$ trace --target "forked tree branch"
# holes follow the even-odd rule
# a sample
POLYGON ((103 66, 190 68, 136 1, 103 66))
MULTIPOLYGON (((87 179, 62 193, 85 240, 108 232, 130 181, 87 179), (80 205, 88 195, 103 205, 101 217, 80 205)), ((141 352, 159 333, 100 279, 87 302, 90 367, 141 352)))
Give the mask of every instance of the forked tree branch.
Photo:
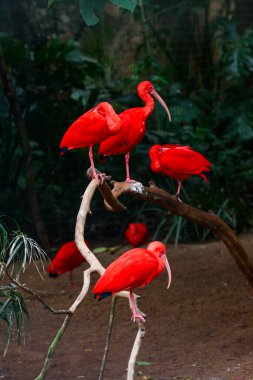
MULTIPOLYGON (((91 273, 96 271, 101 277, 105 270, 105 269, 96 257, 92 252, 87 246, 84 239, 84 232, 87 215, 90 213, 90 204, 95 191, 98 186, 97 180, 93 179, 88 186, 85 191, 77 217, 75 233, 75 241, 78 249, 90 266, 91 273)), ((125 208, 111 193, 110 197, 106 196, 108 200, 110 198, 113 205, 116 208, 116 212, 118 212, 120 207, 123 211, 125 208)), ((115 294, 116 297, 120 297, 129 298, 129 291, 123 291, 115 294)), ((134 294, 134 298, 137 310, 137 312, 145 317, 145 314, 139 310, 136 299, 140 297, 134 294)), ((103 189, 107 187, 106 191, 111 188, 104 182, 103 185, 99 185, 100 191, 103 192, 103 189)))
MULTIPOLYGON (((93 179, 85 190, 77 217, 75 233, 75 242, 80 252, 90 266, 83 274, 83 286, 81 291, 77 298, 67 312, 69 313, 63 322, 48 350, 42 370, 35 380, 44 380, 48 370, 55 350, 60 340, 69 324, 71 318, 89 290, 90 284, 90 277, 93 272, 97 272, 101 276, 105 271, 105 269, 93 253, 87 246, 84 239, 84 232, 87 215, 91 213, 90 208, 90 204, 95 191, 98 186, 97 180, 93 179)), ((124 210, 125 208, 112 194, 108 185, 106 189, 107 194, 105 198, 112 203, 115 210, 120 211, 124 210)), ((115 297, 121 297, 128 298, 130 307, 131 307, 129 296, 129 292, 124 291, 116 294, 115 297)), ((145 317, 145 314, 139 310, 137 303, 138 296, 134 293, 134 301, 136 306, 137 312, 145 317)))
MULTIPOLYGON (((250 285, 253 286, 253 263, 232 229, 218 216, 212 212, 206 212, 197 208, 195 208, 183 202, 179 202, 176 198, 158 187, 151 181, 149 187, 145 187, 140 183, 129 183, 112 181, 113 186, 112 193, 115 198, 119 197, 123 194, 128 194, 142 201, 147 201, 158 204, 170 212, 168 213, 184 217, 192 223, 196 223, 211 230, 219 239, 223 241, 229 252, 235 261, 238 267, 247 279, 250 285)), ((118 210, 114 209, 114 203, 108 202, 108 197, 104 204, 109 211, 117 212, 118 210)), ((100 189, 103 195, 103 189, 100 189)))

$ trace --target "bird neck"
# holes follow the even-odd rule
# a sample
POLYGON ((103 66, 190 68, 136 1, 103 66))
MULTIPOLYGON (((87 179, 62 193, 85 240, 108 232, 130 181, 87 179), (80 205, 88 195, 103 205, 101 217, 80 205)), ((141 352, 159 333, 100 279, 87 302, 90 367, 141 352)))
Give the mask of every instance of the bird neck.
POLYGON ((151 165, 151 170, 154 172, 159 172, 161 167, 160 162, 158 156, 153 157, 151 158, 151 162, 150 167, 151 165))
POLYGON ((142 99, 145 104, 145 106, 143 108, 146 118, 147 117, 151 114, 154 108, 154 101, 152 97, 149 93, 140 91, 137 90, 138 94, 138 96, 142 99))
POLYGON ((115 133, 119 132, 119 131, 121 127, 121 120, 119 116, 115 113, 113 109, 109 111, 107 111, 106 118, 108 128, 110 132, 115 133))

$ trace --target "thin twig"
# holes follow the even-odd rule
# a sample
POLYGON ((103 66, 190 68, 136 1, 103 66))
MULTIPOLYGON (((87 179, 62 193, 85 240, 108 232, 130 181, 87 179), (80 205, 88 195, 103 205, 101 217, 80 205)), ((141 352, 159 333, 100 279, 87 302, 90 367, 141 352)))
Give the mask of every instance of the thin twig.
POLYGON ((58 331, 48 350, 44 365, 40 373, 35 379, 36 380, 44 380, 47 372, 49 368, 55 349, 69 324, 71 318, 73 314, 70 314, 66 316, 62 325, 58 331))
POLYGON ((103 380, 104 373, 107 357, 108 355, 110 342, 113 324, 115 309, 116 303, 116 299, 118 299, 114 296, 112 296, 111 308, 110 311, 108 327, 106 339, 105 349, 104 350, 104 354, 101 366, 98 380, 103 380))
POLYGON ((132 380, 134 379, 135 365, 137 356, 139 352, 140 346, 141 348, 142 339, 144 338, 145 334, 145 328, 143 323, 139 322, 138 323, 138 330, 134 343, 129 360, 128 365, 127 376, 127 380, 132 380))
POLYGON ((63 310, 65 309, 60 310, 56 310, 47 304, 40 295, 39 295, 31 289, 29 288, 12 277, 8 270, 6 266, 5 267, 5 272, 11 281, 13 283, 20 288, 31 295, 35 298, 48 310, 54 314, 71 314, 73 313, 69 310, 63 310))
POLYGON ((77 298, 69 309, 69 315, 66 316, 62 325, 58 331, 54 339, 49 347, 45 360, 44 365, 40 373, 35 379, 36 380, 44 380, 46 376, 48 370, 55 350, 60 340, 68 326, 72 316, 80 304, 87 293, 90 283, 90 278, 91 270, 90 268, 83 272, 83 285, 82 289, 77 298))

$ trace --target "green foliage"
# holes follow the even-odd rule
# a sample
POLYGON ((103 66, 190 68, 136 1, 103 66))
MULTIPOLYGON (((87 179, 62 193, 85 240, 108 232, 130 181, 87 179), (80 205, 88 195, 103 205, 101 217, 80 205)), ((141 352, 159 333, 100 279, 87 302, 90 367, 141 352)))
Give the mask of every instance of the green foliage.
POLYGON ((26 338, 25 337, 25 320, 29 318, 28 310, 27 310, 25 302, 19 290, 12 284, 5 286, 0 286, 0 326, 6 322, 7 326, 6 347, 4 353, 6 355, 9 345, 13 329, 15 328, 16 333, 16 337, 18 345, 21 345, 22 339, 26 338))
POLYGON ((237 23, 234 21, 221 20, 219 27, 220 34, 218 39, 222 54, 221 55, 221 74, 225 75, 227 80, 241 80, 247 78, 253 71, 253 59, 252 55, 253 49, 253 31, 251 28, 247 28, 243 34, 239 34, 238 29, 237 23))
MULTIPOLYGON (((25 271, 27 265, 33 263, 35 266, 39 274, 41 275, 40 264, 44 270, 43 262, 47 257, 45 253, 33 239, 27 237, 20 231, 16 232, 12 232, 8 226, 10 220, 1 216, 0 221, 0 240, 1 244, 0 259, 0 280, 10 277, 14 281, 9 284, 0 286, 0 326, 5 323, 7 324, 6 345, 4 356, 6 353, 9 345, 13 330, 15 330, 17 342, 19 346, 25 337, 25 323, 29 316, 25 301, 22 295, 14 282, 19 280, 20 274, 25 271)), ((11 222, 16 228, 16 223, 11 222)))
MULTIPOLYGON (((178 143, 188 145, 202 153, 212 162, 214 174, 207 185, 198 177, 183 182, 182 199, 195 206, 218 213, 239 232, 252 224, 252 202, 253 164, 252 151, 253 127, 252 50, 252 29, 239 30, 234 19, 218 18, 208 25, 207 35, 199 36, 193 22, 205 10, 208 2, 198 3, 198 10, 187 2, 178 6, 175 16, 176 31, 180 29, 182 51, 180 60, 178 48, 164 25, 157 32, 154 28, 149 30, 150 42, 150 52, 137 61, 133 67, 132 74, 107 88, 105 84, 105 70, 108 66, 108 61, 87 56, 74 40, 49 39, 32 46, 7 36, 1 36, 5 56, 21 106, 28 132, 33 159, 40 205, 50 237, 54 241, 72 239, 76 214, 79 207, 80 197, 88 181, 84 174, 89 165, 88 154, 81 150, 71 151, 63 157, 59 156, 58 147, 63 133, 76 118, 102 100, 110 101, 118 112, 142 104, 135 92, 129 95, 130 90, 142 80, 147 79, 151 80, 168 105, 172 115, 172 124, 168 123, 164 110, 156 103, 155 110, 148 120, 146 137, 131 153, 130 166, 132 177, 146 184, 152 178, 160 186, 172 193, 176 192, 176 181, 156 175, 149 170, 148 150, 155 143, 178 143), (192 53, 197 44, 202 49, 196 58, 192 53), (189 66, 197 67, 197 75, 193 75, 189 66), (183 45, 187 34, 187 38, 192 44, 183 45), (187 27, 181 28, 184 19, 187 27), (194 66, 188 63, 196 59, 194 66), (211 49, 212 45, 215 49, 215 56, 211 49), (161 55, 164 61, 160 63, 161 55), (205 61, 198 61, 204 57, 205 61)), ((95 194, 89 232, 91 240, 102 234, 102 240, 114 239, 127 223, 138 218, 147 223, 154 236, 169 241, 203 239, 210 237, 210 233, 177 217, 165 215, 161 209, 129 199, 123 199, 129 208, 120 219, 104 211, 101 197, 95 194)), ((3 213, 10 214, 22 223, 22 228, 32 230, 26 198, 26 177, 18 135, 4 94, 0 90, 0 122, 1 146, 0 179, 3 184, 0 194, 3 213)), ((109 158, 103 167, 96 159, 97 168, 112 175, 114 179, 124 180, 124 156, 109 158)), ((162 12, 163 8, 150 7, 149 26, 153 18, 152 12, 162 12)), ((137 19, 141 23, 141 14, 136 11, 137 19)))
MULTIPOLYGON (((100 15, 103 11, 104 5, 104 0, 79 0, 79 6, 81 15, 84 21, 88 26, 92 26, 96 25, 99 21, 99 17, 96 15, 100 15)), ((132 13, 137 5, 138 0, 110 0, 112 3, 122 8, 131 11, 132 13)), ((56 1, 54 0, 48 0, 48 7, 52 6, 52 4, 56 1)))

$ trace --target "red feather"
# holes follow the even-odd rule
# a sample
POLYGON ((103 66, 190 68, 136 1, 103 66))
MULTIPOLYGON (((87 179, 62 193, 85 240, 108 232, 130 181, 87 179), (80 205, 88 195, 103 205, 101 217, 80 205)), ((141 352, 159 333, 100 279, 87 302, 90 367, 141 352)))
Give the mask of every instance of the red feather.
POLYGON ((56 254, 56 255, 47 269, 48 273, 52 275, 56 275, 57 276, 67 272, 71 271, 86 261, 79 251, 74 241, 70 241, 62 245, 61 247, 56 254))
POLYGON ((144 224, 140 223, 130 223, 125 231, 125 236, 127 240, 133 247, 137 247, 147 242, 148 234, 149 233, 147 228, 144 224))
MULTIPOLYGON (((193 150, 188 146, 182 146, 177 144, 173 145, 169 144, 164 145, 155 145, 150 148, 149 154, 151 161, 151 170, 157 173, 165 175, 177 180, 180 185, 182 180, 187 179, 193 175, 201 176, 207 182, 206 173, 211 171, 211 163, 201 154, 193 150)), ((181 186, 179 185, 179 191, 181 186)), ((179 193, 177 191, 177 196, 179 193)))

